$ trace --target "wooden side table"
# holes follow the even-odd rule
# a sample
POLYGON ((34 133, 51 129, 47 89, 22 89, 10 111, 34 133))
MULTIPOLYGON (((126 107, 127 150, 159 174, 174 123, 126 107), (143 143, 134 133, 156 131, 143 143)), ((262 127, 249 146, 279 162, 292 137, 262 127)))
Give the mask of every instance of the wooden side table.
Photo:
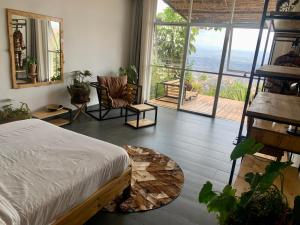
POLYGON ((72 122, 72 110, 68 108, 64 107, 63 109, 55 111, 49 111, 46 109, 41 110, 36 112, 32 114, 32 117, 35 118, 46 121, 57 126, 62 126, 73 123, 72 122), (60 116, 64 115, 65 114, 69 114, 69 119, 60 118, 60 116))
POLYGON ((136 129, 152 126, 155 126, 157 122, 157 106, 151 105, 147 103, 144 104, 132 105, 126 107, 125 118, 125 124, 130 126, 136 129), (146 112, 148 111, 152 111, 154 110, 155 112, 155 117, 154 121, 150 120, 151 119, 146 119, 146 112), (136 120, 134 120, 128 121, 128 111, 130 111, 136 114, 136 120), (143 113, 143 117, 141 120, 140 115, 142 113, 143 113))

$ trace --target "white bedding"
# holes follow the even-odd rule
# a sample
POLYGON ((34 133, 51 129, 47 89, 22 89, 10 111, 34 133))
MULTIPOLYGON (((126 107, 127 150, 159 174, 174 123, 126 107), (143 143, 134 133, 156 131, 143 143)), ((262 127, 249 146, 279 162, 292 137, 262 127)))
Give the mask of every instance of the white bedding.
POLYGON ((57 217, 83 201, 110 180, 122 174, 129 164, 129 158, 125 150, 120 147, 70 131, 66 130, 36 119, 32 119, 0 125, 0 224, 15 225, 45 225, 53 223, 57 217))

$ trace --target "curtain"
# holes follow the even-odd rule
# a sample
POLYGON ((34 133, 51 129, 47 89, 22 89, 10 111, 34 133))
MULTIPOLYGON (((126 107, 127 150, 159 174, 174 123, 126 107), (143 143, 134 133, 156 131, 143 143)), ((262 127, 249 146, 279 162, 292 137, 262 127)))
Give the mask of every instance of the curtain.
POLYGON ((36 37, 36 24, 35 19, 30 19, 30 36, 29 34, 30 40, 30 48, 29 55, 34 58, 37 58, 37 49, 35 48, 37 48, 36 44, 37 46, 36 37))
POLYGON ((140 62, 141 42, 142 31, 143 13, 143 4, 144 0, 133 0, 133 5, 132 22, 131 41, 130 56, 129 61, 130 65, 134 65, 138 72, 140 69, 140 62))
POLYGON ((35 20, 36 34, 36 51, 37 67, 38 79, 37 77, 38 82, 46 82, 50 80, 49 73, 48 44, 48 21, 44 20, 35 20))
POLYGON ((148 99, 147 98, 150 92, 150 84, 151 80, 150 70, 152 42, 154 27, 154 23, 156 12, 157 0, 144 0, 143 9, 143 22, 141 40, 140 66, 139 75, 140 73, 139 80, 139 84, 143 86, 142 95, 142 102, 143 102, 148 99))

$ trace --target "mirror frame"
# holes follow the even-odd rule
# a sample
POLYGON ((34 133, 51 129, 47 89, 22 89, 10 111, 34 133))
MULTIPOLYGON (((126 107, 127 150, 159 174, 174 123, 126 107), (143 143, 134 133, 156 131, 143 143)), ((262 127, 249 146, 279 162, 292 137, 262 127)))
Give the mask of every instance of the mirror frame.
POLYGON ((6 9, 7 14, 7 18, 8 40, 9 46, 10 60, 11 68, 12 88, 15 89, 34 87, 45 86, 53 84, 63 83, 64 81, 64 60, 63 39, 63 20, 64 19, 55 17, 49 16, 28 12, 18 10, 10 9, 6 9), (14 48, 13 38, 12 17, 15 15, 26 17, 33 19, 38 19, 59 22, 60 24, 60 35, 61 55, 60 59, 61 73, 61 80, 42 82, 32 83, 18 84, 16 80, 16 69, 15 65, 14 48))

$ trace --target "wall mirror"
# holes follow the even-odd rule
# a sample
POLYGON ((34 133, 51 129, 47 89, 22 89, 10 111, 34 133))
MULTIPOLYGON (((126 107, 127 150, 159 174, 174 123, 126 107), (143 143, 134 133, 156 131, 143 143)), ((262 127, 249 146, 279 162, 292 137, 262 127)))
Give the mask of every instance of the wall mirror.
POLYGON ((10 9, 7 9, 8 36, 9 40, 10 52, 12 83, 13 88, 21 88, 39 86, 59 83, 63 82, 63 31, 62 27, 63 23, 63 19, 10 9))

